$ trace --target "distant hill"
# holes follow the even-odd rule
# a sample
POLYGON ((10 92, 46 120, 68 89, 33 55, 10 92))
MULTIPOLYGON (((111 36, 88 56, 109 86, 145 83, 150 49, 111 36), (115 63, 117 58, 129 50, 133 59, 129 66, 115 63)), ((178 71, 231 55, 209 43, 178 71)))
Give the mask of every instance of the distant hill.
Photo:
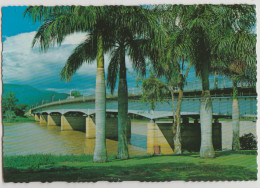
POLYGON ((14 92, 17 99, 19 100, 18 103, 22 103, 30 105, 35 105, 38 104, 36 103, 41 104, 43 99, 45 101, 52 101, 52 97, 54 96, 54 100, 63 99, 67 98, 68 96, 68 94, 62 93, 58 93, 53 91, 41 90, 40 90, 28 85, 7 84, 6 84, 3 84, 3 96, 4 96, 6 92, 14 92))

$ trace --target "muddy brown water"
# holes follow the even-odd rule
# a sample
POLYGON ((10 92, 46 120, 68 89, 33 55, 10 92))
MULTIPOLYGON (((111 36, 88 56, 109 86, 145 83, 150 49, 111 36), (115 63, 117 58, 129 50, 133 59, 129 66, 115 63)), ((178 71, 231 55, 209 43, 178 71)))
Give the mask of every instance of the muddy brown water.
MULTIPOLYGON (((84 132, 76 131, 61 131, 59 126, 52 126, 40 125, 39 123, 29 122, 24 123, 18 123, 4 126, 3 145, 3 154, 8 156, 13 155, 41 154, 68 155, 82 155, 80 154, 92 155, 94 150, 95 144, 95 139, 87 139, 84 132)), ((130 142, 128 146, 130 156, 146 155, 146 124, 141 124, 139 129, 136 124, 132 126, 132 133, 130 142)), ((108 139, 106 141, 107 151, 108 155, 117 155, 117 141, 108 139)))

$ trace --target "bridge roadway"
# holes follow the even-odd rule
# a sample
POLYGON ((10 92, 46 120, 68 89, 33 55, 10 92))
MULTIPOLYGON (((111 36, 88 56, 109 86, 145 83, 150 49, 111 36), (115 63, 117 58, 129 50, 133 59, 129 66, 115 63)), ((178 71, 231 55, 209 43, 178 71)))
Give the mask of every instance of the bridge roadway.
MULTIPOLYGON (((81 98, 70 99, 52 102, 35 107, 31 109, 31 112, 53 111, 57 111, 61 112, 66 111, 77 111, 78 109, 85 114, 94 113, 93 109, 95 109, 95 102, 93 98, 89 98, 79 97, 81 98)), ((139 99, 133 98, 129 98, 128 105, 129 113, 140 115, 147 118, 152 119, 157 119, 152 117, 158 115, 158 117, 162 114, 172 114, 171 102, 157 103, 153 114, 150 109, 150 105, 147 103, 142 103, 139 99)), ((232 97, 212 97, 213 113, 216 116, 232 116, 232 97)), ((257 104, 256 96, 241 96, 239 98, 240 116, 251 117, 255 117, 257 112, 257 104)), ((199 114, 200 98, 184 98, 182 102, 182 107, 181 109, 182 115, 191 115, 195 116, 199 114)), ((108 112, 114 112, 115 114, 115 109, 118 109, 118 105, 117 98, 107 98, 106 107, 108 112)), ((177 98, 174 103, 177 107, 177 98)))
MULTIPOLYGON (((173 112, 171 111, 153 111, 133 110, 128 110, 128 114, 131 114, 141 116, 151 120, 154 120, 162 118, 173 118, 173 112)), ((83 116, 90 116, 95 114, 95 109, 54 109, 50 110, 45 110, 34 112, 31 113, 35 114, 45 114, 58 113, 62 115, 64 115, 70 113, 81 113, 85 115, 83 116)), ((184 117, 191 117, 197 119, 198 119, 200 114, 196 112, 181 112, 181 116, 184 117)), ((218 118, 224 117, 228 117, 229 115, 213 113, 213 118, 217 119, 218 118)), ((117 114, 119 110, 115 109, 106 109, 106 113, 111 114, 117 114)), ((247 115, 247 117, 255 117, 252 115, 247 115)))

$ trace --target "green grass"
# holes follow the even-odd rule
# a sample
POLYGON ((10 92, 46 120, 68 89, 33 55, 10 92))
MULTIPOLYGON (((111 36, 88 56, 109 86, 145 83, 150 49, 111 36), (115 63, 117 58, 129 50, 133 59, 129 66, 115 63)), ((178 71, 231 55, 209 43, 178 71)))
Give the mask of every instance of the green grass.
POLYGON ((171 181, 175 180, 194 181, 222 181, 226 180, 230 181, 255 180, 257 179, 257 165, 256 161, 257 151, 244 151, 232 152, 229 151, 225 152, 216 152, 216 158, 208 159, 204 159, 200 158, 198 153, 186 154, 179 156, 175 155, 150 157, 146 156, 133 158, 128 160, 121 160, 115 159, 115 156, 110 156, 108 163, 92 163, 92 156, 87 156, 83 155, 79 156, 28 155, 24 156, 4 156, 3 160, 4 174, 4 182, 23 182, 40 181, 44 182, 59 181, 77 182, 98 181, 129 181, 133 180, 138 181, 171 181))

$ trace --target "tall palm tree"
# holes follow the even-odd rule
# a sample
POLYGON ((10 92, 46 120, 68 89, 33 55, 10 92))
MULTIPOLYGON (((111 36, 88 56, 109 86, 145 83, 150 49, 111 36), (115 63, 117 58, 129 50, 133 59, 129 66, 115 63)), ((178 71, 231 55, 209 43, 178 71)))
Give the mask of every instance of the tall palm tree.
POLYGON ((69 58, 65 66, 61 72, 61 78, 63 79, 70 80, 72 76, 82 64, 84 61, 91 62, 96 58, 97 60, 96 89, 95 106, 96 110, 96 141, 93 162, 103 162, 107 160, 107 156, 105 138, 105 116, 106 102, 105 82, 104 63, 103 32, 105 30, 104 25, 106 26, 104 16, 109 12, 107 7, 91 7, 74 6, 70 7, 66 6, 56 7, 45 7, 42 6, 38 7, 31 7, 27 8, 24 14, 30 16, 34 22, 38 21, 43 22, 36 34, 33 41, 33 47, 36 43, 40 43, 41 50, 45 51, 52 45, 60 45, 66 36, 75 32, 96 32, 95 38, 91 37, 77 47, 74 52, 69 58), (80 46, 85 46, 84 51, 80 51, 80 46), (91 46, 90 42, 94 42, 96 44, 91 46), (80 56, 75 55, 77 52, 80 56))
POLYGON ((174 154, 182 154, 181 139, 181 114, 180 116, 183 94, 183 90, 189 70, 192 65, 191 61, 185 71, 184 67, 185 61, 189 61, 191 54, 191 45, 190 47, 191 41, 185 36, 187 35, 186 30, 182 27, 181 23, 176 23, 175 19, 172 24, 166 24, 168 35, 164 35, 166 36, 165 48, 161 48, 163 56, 161 62, 156 64, 161 65, 163 71, 159 71, 163 74, 167 81, 167 85, 171 86, 172 103, 174 102, 173 98, 174 94, 173 90, 174 86, 178 89, 178 96, 177 103, 176 112, 173 111, 174 121, 173 125, 174 141, 174 154))
POLYGON ((117 28, 119 33, 116 33, 117 37, 115 37, 115 44, 112 52, 110 61, 108 69, 108 85, 111 89, 112 94, 114 91, 117 79, 117 75, 119 74, 118 95, 118 154, 117 158, 124 159, 128 158, 127 139, 127 133, 128 111, 128 93, 127 84, 126 63, 125 58, 126 54, 129 55, 133 63, 133 69, 142 75, 145 75, 146 64, 145 63, 145 55, 141 53, 143 51, 142 46, 144 42, 142 39, 136 39, 131 31, 124 29, 117 28))
POLYGON ((127 143, 127 135, 128 113, 128 96, 126 67, 126 63, 125 58, 127 54, 131 59, 133 68, 137 73, 141 75, 145 75, 146 68, 145 59, 148 55, 149 42, 150 34, 156 32, 156 18, 152 12, 148 9, 141 7, 126 7, 120 6, 118 7, 114 7, 113 12, 115 16, 116 22, 116 26, 112 33, 110 37, 111 47, 111 57, 108 69, 108 85, 111 89, 111 93, 113 93, 116 85, 117 80, 117 76, 119 73, 118 96, 118 153, 117 157, 121 159, 126 159, 129 157, 127 143))
POLYGON ((225 52, 227 48, 230 49, 226 56, 220 56, 217 59, 218 63, 214 64, 212 68, 218 72, 219 74, 223 74, 227 75, 231 78, 233 85, 233 91, 232 114, 232 121, 233 133, 232 146, 232 150, 240 150, 239 133, 239 110, 238 93, 239 95, 238 83, 247 82, 250 86, 255 86, 256 80, 256 34, 246 31, 242 32, 238 32, 230 36, 231 38, 228 37, 225 41, 219 44, 218 53, 224 54, 223 53, 225 49, 225 52))
POLYGON ((232 115, 233 136, 232 147, 233 150, 240 150, 239 135, 239 116, 238 88, 237 84, 245 81, 251 85, 255 85, 256 81, 256 34, 252 30, 256 23, 256 18, 255 7, 251 5, 235 5, 225 7, 223 26, 221 27, 225 28, 225 32, 220 33, 216 37, 217 42, 214 50, 216 53, 216 62, 212 68, 216 70, 221 74, 228 75, 232 79, 233 85, 233 92, 232 115))
POLYGON ((210 5, 193 5, 189 6, 181 5, 177 5, 168 7, 168 11, 170 11, 173 18, 173 22, 178 23, 185 32, 185 37, 189 39, 188 43, 189 43, 190 56, 187 59, 187 61, 192 63, 195 67, 196 74, 201 78, 202 84, 202 92, 200 104, 201 135, 201 141, 200 156, 205 158, 210 157, 214 157, 215 153, 214 152, 212 141, 212 105, 210 93, 209 88, 209 73, 211 61, 210 57, 211 57, 209 32, 212 32, 212 19, 215 19, 214 8, 210 5))

